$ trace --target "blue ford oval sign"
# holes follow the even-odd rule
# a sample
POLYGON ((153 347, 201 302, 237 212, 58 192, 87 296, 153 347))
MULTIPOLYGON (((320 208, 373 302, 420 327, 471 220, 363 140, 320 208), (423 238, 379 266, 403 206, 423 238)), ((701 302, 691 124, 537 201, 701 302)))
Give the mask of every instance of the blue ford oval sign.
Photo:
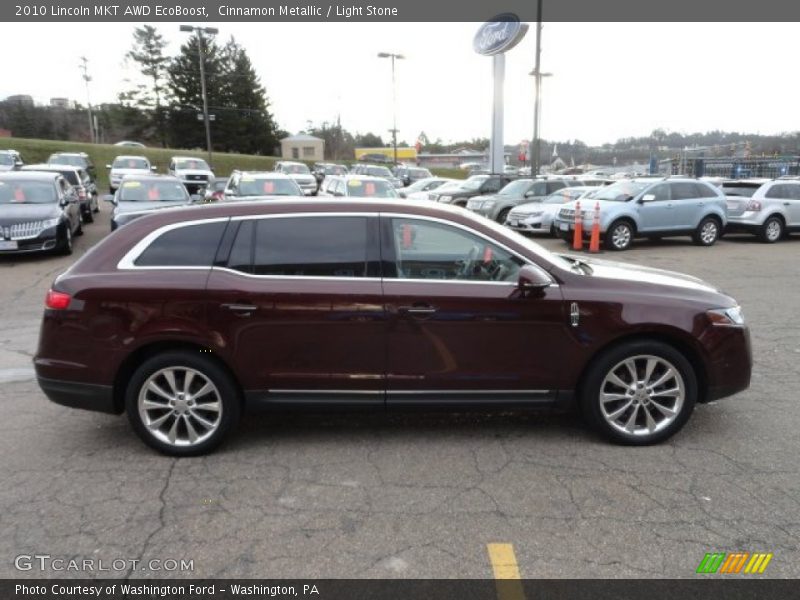
POLYGON ((528 25, 520 22, 519 18, 514 13, 503 13, 498 15, 481 25, 473 40, 473 49, 481 55, 490 56, 504 52, 514 47, 523 38, 527 31, 528 25))

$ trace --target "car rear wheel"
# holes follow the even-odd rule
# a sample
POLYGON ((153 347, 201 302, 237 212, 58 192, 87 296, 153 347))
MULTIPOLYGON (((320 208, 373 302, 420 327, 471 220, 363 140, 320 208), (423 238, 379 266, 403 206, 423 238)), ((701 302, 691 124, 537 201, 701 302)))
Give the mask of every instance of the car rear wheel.
POLYGON ((781 218, 775 215, 768 217, 758 232, 758 239, 764 243, 774 243, 780 240, 784 234, 784 224, 781 218))
POLYGON ((583 414, 588 423, 604 436, 615 442, 628 445, 645 445, 657 443, 667 439, 679 431, 689 419, 696 403, 697 393, 697 381, 693 368, 686 358, 672 346, 658 341, 639 340, 622 344, 600 356, 587 373, 581 389, 580 401, 583 414))
POLYGON ((697 245, 704 246, 711 246, 718 240, 721 228, 720 223, 715 217, 706 217, 699 224, 693 235, 693 240, 697 245))
POLYGON ((605 246, 610 249, 616 251, 622 251, 628 249, 633 241, 634 231, 632 224, 628 221, 624 220, 620 220, 611 224, 605 235, 605 246))
POLYGON ((174 456, 193 456, 206 453, 217 447, 237 422, 240 415, 240 401, 237 389, 227 372, 215 361, 191 352, 175 351, 157 355, 144 362, 134 373, 127 386, 125 400, 127 415, 135 431, 146 444, 163 453, 174 456))

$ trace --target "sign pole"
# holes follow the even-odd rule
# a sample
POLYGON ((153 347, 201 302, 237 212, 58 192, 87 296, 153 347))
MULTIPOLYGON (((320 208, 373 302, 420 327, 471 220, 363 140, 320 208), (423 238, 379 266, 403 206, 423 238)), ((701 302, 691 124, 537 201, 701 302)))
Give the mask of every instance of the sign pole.
POLYGON ((490 173, 503 173, 504 163, 504 146, 503 142, 504 112, 504 87, 505 65, 505 53, 501 53, 493 55, 493 79, 494 83, 492 124, 490 144, 490 173))

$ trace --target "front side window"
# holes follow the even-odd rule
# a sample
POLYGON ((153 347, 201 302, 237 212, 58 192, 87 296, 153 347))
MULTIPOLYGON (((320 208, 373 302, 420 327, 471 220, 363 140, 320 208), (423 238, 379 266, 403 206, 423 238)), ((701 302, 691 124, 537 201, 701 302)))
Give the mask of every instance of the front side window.
POLYGON ((557 181, 551 181, 547 182, 547 193, 551 193, 566 187, 567 183, 561 179, 557 181))
POLYGON ((516 282, 523 260, 479 236, 449 225, 416 219, 392 218, 391 226, 395 260, 396 277, 402 279, 447 280, 516 282))
POLYGON ((503 187, 504 183, 502 179, 494 178, 487 181, 482 185, 481 190, 485 193, 494 193, 499 191, 503 187))
POLYGON ((368 217, 280 217, 254 220, 255 233, 248 231, 246 221, 241 225, 229 261, 229 267, 258 275, 324 277, 368 277, 368 217), (249 243, 254 244, 252 254, 252 266, 246 264, 249 260, 249 243))
POLYGON ((655 201, 667 201, 671 199, 670 190, 670 186, 667 184, 659 184, 649 189, 647 193, 653 195, 655 201))
POLYGON ((226 224, 225 220, 218 222, 184 226, 165 232, 151 243, 139 256, 133 263, 137 266, 150 267, 154 266, 177 267, 210 267, 216 254, 226 224))

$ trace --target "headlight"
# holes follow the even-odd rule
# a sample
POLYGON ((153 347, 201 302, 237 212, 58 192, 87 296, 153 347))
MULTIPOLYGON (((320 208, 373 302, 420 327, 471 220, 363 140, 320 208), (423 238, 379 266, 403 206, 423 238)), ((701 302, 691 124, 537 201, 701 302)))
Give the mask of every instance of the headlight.
MULTIPOLYGON (((496 203, 494 200, 489 200, 482 202, 482 208, 486 209, 490 209, 494 207, 496 203)), ((481 205, 480 201, 478 204, 481 205)))
POLYGON ((449 203, 452 199, 452 197, 447 195, 441 195, 443 196, 439 196, 438 201, 440 202, 449 203))
POLYGON ((61 220, 60 217, 56 217, 51 219, 45 220, 41 222, 42 229, 46 229, 57 226, 61 220))
POLYGON ((716 309, 708 310, 707 314, 713 326, 732 327, 740 327, 744 325, 745 321, 740 306, 724 309, 716 309))

